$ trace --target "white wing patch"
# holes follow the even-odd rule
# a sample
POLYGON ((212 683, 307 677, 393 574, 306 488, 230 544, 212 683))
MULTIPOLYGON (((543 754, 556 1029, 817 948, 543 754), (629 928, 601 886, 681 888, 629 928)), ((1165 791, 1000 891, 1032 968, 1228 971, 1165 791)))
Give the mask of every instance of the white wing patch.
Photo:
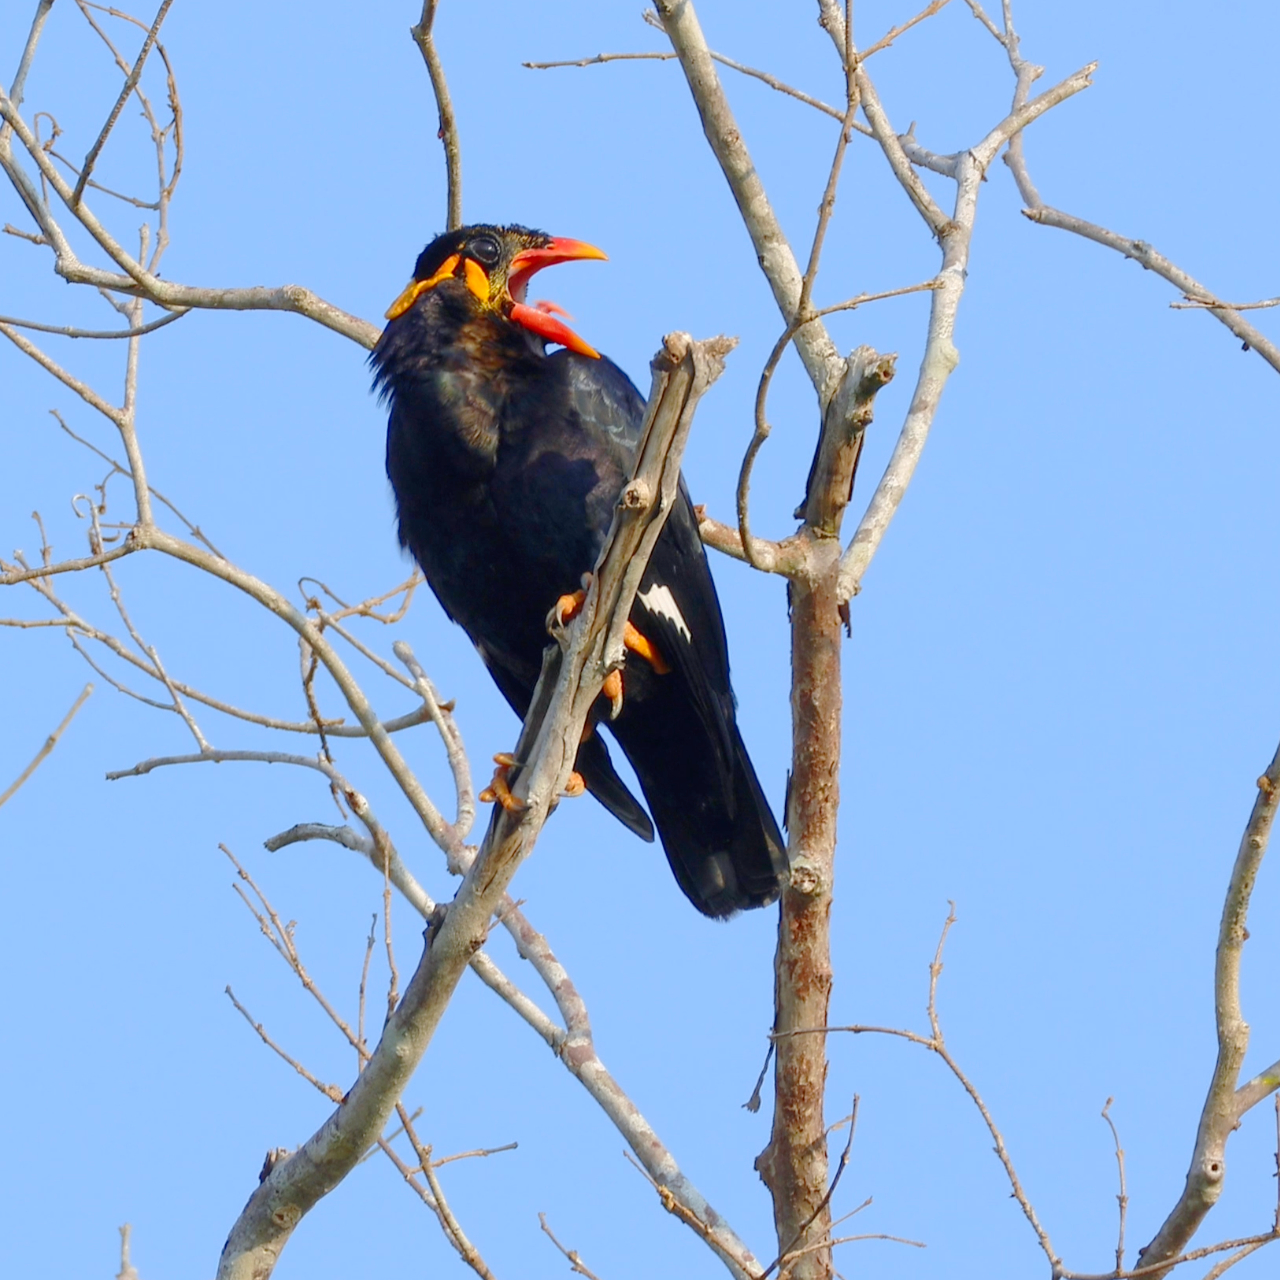
POLYGON ((664 585, 654 585, 646 592, 638 593, 638 598, 650 612, 664 618, 673 624, 686 642, 692 642, 691 632, 669 588, 664 585))

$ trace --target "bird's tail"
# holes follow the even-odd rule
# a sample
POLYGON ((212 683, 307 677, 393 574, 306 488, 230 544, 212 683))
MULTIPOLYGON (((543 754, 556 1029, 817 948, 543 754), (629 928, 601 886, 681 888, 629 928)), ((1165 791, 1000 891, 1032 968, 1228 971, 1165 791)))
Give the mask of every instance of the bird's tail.
POLYGON ((741 910, 764 906, 776 900, 787 878, 788 867, 784 842, 736 726, 732 726, 734 772, 731 796, 708 762, 704 771, 673 743, 663 752, 630 753, 670 865, 680 887, 700 912, 723 919, 741 910))

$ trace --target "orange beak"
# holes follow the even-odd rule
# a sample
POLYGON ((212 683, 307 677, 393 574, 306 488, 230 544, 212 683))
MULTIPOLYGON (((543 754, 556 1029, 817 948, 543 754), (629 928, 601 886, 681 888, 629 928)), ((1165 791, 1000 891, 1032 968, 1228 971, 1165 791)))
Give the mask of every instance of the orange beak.
POLYGON ((535 307, 527 306, 523 301, 529 278, 545 267, 576 260, 607 260, 607 255, 594 246, 570 238, 553 238, 546 246, 522 250, 513 258, 508 274, 508 292, 512 299, 509 319, 544 338, 590 358, 599 358, 599 353, 550 312, 545 303, 535 307))

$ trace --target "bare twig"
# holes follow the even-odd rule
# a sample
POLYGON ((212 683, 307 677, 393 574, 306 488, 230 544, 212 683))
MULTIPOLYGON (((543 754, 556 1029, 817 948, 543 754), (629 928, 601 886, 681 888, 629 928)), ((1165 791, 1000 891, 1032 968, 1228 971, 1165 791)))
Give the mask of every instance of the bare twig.
POLYGON ((1273 1069, 1237 1090, 1237 1079, 1248 1047, 1249 1030, 1240 1005, 1240 969, 1247 932, 1246 921, 1251 893, 1266 849, 1280 796, 1280 751, 1279 747, 1265 773, 1257 779, 1257 795, 1231 873, 1220 923, 1214 979, 1218 1056, 1200 1120, 1193 1154, 1183 1193, 1155 1237, 1138 1255, 1143 1268, 1160 1277, 1165 1274, 1220 1196, 1225 1181, 1225 1144, 1247 1110, 1280 1086, 1280 1070, 1273 1069))
POLYGON ((545 1213, 539 1211, 538 1216, 541 1229, 565 1258, 569 1261, 572 1273, 584 1276, 591 1280, 599 1280, 598 1276, 583 1263, 580 1256, 576 1250, 567 1249, 557 1238, 549 1226, 545 1213))
MULTIPOLYGON (((656 0, 663 28, 677 53, 702 120, 704 132, 728 182, 784 321, 789 324, 797 314, 803 284, 800 267, 777 219, 727 99, 692 3, 687 0, 656 0)), ((826 328, 817 320, 795 334, 796 349, 820 398, 830 395, 829 385, 838 375, 840 360, 826 328)))
POLYGON ((884 36, 860 53, 860 60, 864 61, 892 44, 899 36, 937 13, 948 4, 951 0, 933 0, 927 7, 908 20, 894 27, 884 36))
POLYGON ((123 108, 137 85, 147 58, 156 40, 160 28, 173 0, 162 0, 155 19, 148 31, 142 47, 126 79, 119 96, 100 133, 87 155, 69 203, 73 209, 80 204, 83 192, 95 163, 123 108))
POLYGON ((123 339, 143 336, 166 326, 188 314, 188 310, 177 310, 157 320, 136 328, 116 330, 91 330, 68 326, 55 326, 8 316, 0 316, 0 324, 77 339, 94 339, 98 340, 123 339))
POLYGON ((324 1083, 300 1062, 294 1058, 271 1037, 261 1022, 256 1021, 245 1007, 236 997, 231 987, 227 984, 225 991, 234 1006, 259 1036, 265 1045, 269 1048, 321 1093, 332 1101, 337 1103, 342 1101, 342 1091, 337 1085, 324 1083))
POLYGON ((0 806, 4 805, 26 782, 34 773, 45 758, 52 752, 60 738, 94 689, 93 683, 87 683, 64 718, 57 727, 48 737, 33 759, 18 777, 0 796, 0 806))
POLYGON ((1125 1154, 1120 1142, 1118 1131, 1110 1113, 1113 1098, 1109 1097, 1101 1113, 1112 1133, 1118 1167, 1119 1189, 1117 1196, 1119 1212, 1119 1222, 1116 1252, 1116 1273, 1122 1272, 1124 1268, 1125 1236, 1128 1201, 1124 1158, 1125 1154))
POLYGON ((125 1223, 119 1229, 121 1240, 120 1254, 121 1258, 120 1270, 117 1274, 116 1280, 140 1280, 139 1273, 132 1264, 130 1254, 132 1229, 131 1224, 125 1223))
MULTIPOLYGON (((790 85, 767 72, 748 66, 715 51, 709 51, 709 56, 718 63, 765 84, 776 91, 793 98, 837 120, 842 120, 844 114, 841 110, 790 85)), ((530 69, 580 68, 620 61, 671 61, 679 56, 673 52, 630 52, 626 53, 602 53, 588 58, 543 62, 523 62, 523 67, 530 69)), ((870 131, 865 126, 855 122, 853 128, 867 135, 870 131)))
POLYGON ((1170 302, 1170 309, 1211 309, 1216 306, 1225 307, 1235 311, 1266 309, 1280 306, 1280 297, 1246 303, 1230 303, 1197 299, 1184 296, 1184 300, 1180 302, 1170 302))
POLYGON ((419 49, 430 78, 439 113, 439 137, 444 147, 447 176, 447 228, 453 231, 462 225, 462 191, 461 150, 456 119, 443 67, 434 42, 433 26, 439 0, 424 0, 419 22, 409 30, 419 49))
POLYGON ((419 1161, 419 1168, 426 1179, 437 1216, 447 1238, 465 1262, 484 1280, 494 1280, 492 1273, 477 1249, 466 1235, 449 1205, 435 1171, 437 1165, 432 1159, 431 1147, 422 1143, 413 1127, 412 1119, 402 1103, 397 1103, 396 1109, 404 1131, 419 1161))

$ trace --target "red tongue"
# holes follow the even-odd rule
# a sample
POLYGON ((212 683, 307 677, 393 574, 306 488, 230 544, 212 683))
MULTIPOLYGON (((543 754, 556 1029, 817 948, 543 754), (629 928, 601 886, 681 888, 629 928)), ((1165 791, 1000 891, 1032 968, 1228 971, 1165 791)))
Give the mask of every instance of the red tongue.
POLYGON ((590 358, 599 358, 599 353, 562 322, 541 307, 554 304, 539 304, 538 308, 519 303, 513 303, 510 312, 510 320, 551 342, 562 345, 577 353, 590 358))

